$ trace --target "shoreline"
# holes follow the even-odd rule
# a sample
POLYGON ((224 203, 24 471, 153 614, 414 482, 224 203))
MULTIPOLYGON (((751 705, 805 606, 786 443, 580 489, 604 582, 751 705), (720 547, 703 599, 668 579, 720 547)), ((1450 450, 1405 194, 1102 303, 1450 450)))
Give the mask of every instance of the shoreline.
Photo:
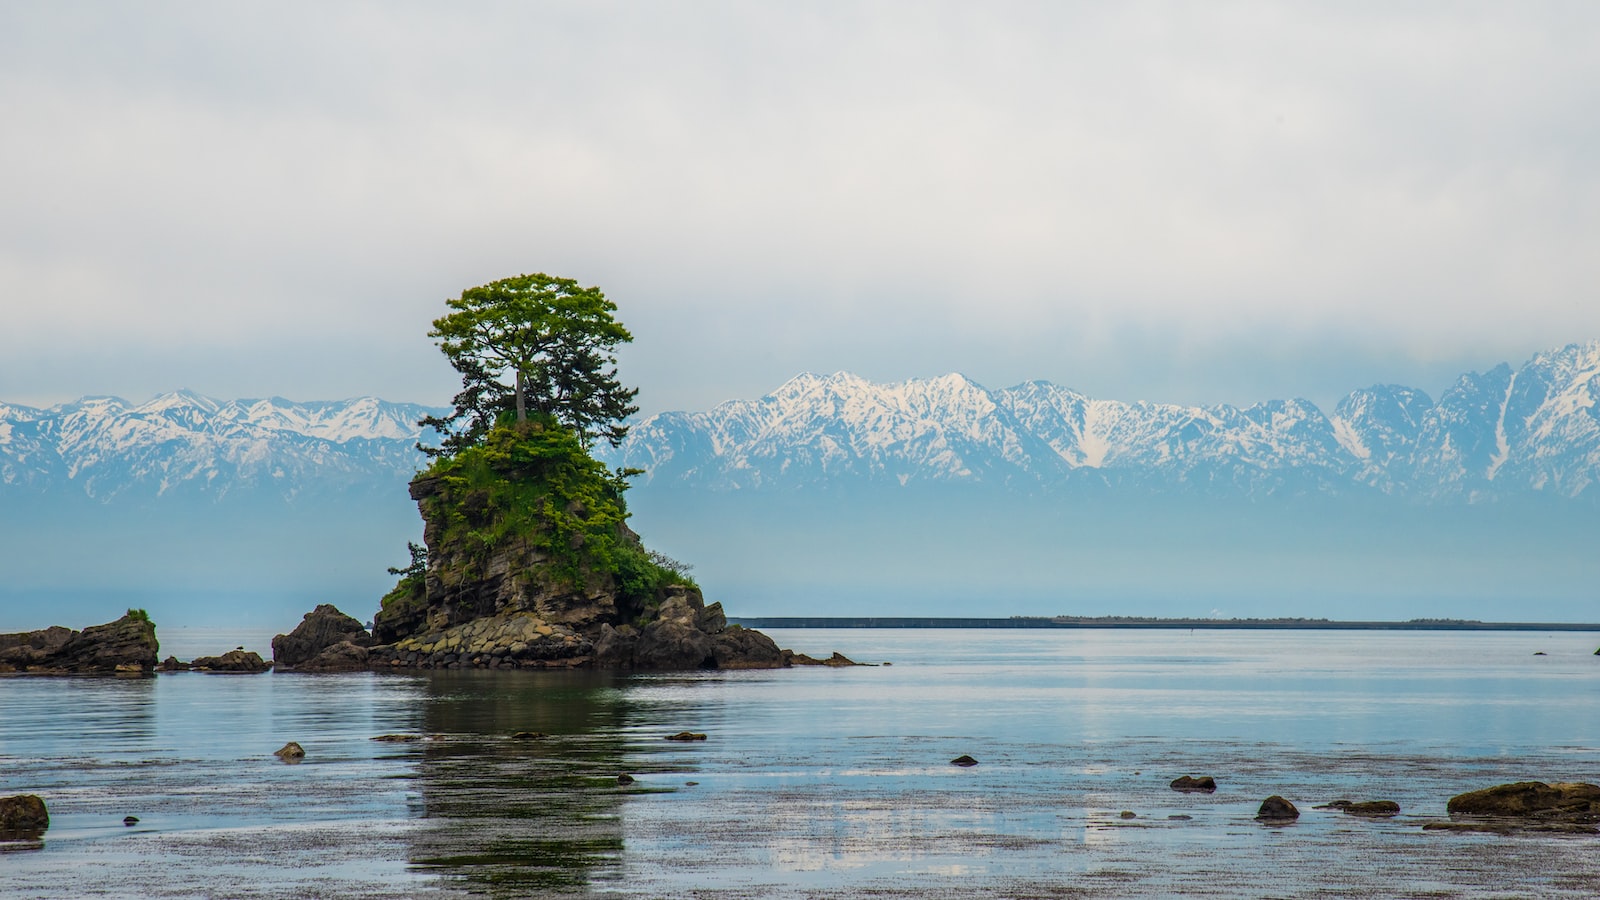
POLYGON ((1234 630, 1314 630, 1544 632, 1600 632, 1600 623, 1487 622, 1470 620, 1344 621, 1320 619, 1226 619, 1062 616, 1054 617, 1015 616, 1004 618, 954 617, 730 617, 727 622, 751 628, 852 629, 882 628, 887 629, 1149 629, 1234 630))

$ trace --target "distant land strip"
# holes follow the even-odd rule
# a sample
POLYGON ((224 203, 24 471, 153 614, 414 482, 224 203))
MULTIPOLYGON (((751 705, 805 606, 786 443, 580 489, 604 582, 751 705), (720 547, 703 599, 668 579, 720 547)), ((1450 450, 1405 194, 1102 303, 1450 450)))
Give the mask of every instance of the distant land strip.
POLYGON ((729 617, 729 623, 754 628, 873 628, 1028 629, 1198 629, 1221 630, 1350 630, 1600 632, 1600 624, 1590 623, 1489 622, 1457 619, 1415 619, 1403 621, 1345 621, 1303 618, 1251 618, 1245 619, 1043 616, 1015 616, 1004 618, 942 617, 729 617))

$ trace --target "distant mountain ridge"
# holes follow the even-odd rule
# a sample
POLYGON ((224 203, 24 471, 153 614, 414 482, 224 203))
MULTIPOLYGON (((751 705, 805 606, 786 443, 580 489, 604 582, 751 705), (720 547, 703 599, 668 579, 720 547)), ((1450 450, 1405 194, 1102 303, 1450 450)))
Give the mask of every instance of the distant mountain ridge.
MULTIPOLYGON (((1600 340, 1535 355, 1515 370, 1507 364, 1462 376, 1436 401, 1418 389, 1387 384, 1351 392, 1328 415, 1308 400, 1271 400, 1240 408, 1099 400, 1042 380, 994 391, 957 374, 878 385, 848 373, 799 375, 763 398, 726 402, 707 412, 664 412, 635 423, 619 449, 601 445, 597 453, 609 464, 642 468, 638 486, 762 492, 850 486, 975 485, 1025 494, 1107 489, 1249 498, 1354 494, 1436 501, 1480 501, 1527 495, 1600 501, 1600 340)), ((138 405, 113 397, 91 397, 42 409, 0 403, 0 497, 75 494, 103 503, 152 502, 177 497, 209 502, 248 497, 293 503, 303 495, 397 492, 422 464, 417 421, 439 409, 371 398, 301 403, 278 398, 221 401, 180 390, 138 405)))
POLYGON ((103 503, 178 498, 219 500, 240 495, 290 501, 305 493, 336 494, 397 490, 414 474, 422 459, 415 446, 421 432, 416 422, 435 409, 366 397, 340 401, 298 402, 277 398, 222 401, 179 390, 136 405, 115 397, 88 397, 43 409, 0 404, 0 496, 77 494, 103 503))
POLYGON ((1352 392, 1328 415, 1308 400, 1271 400, 1243 408, 1097 400, 1044 381, 993 391, 959 375, 878 385, 847 373, 800 375, 761 399, 730 401, 704 413, 658 413, 634 425, 620 448, 601 454, 610 463, 646 469, 640 483, 725 491, 780 490, 835 484, 988 484, 1026 492, 1077 487, 1127 487, 1243 497, 1360 493, 1432 500, 1476 501, 1530 494, 1597 501, 1600 492, 1600 340, 1536 355, 1516 370, 1503 363, 1486 372, 1464 374, 1436 401, 1416 388, 1384 384, 1352 392))

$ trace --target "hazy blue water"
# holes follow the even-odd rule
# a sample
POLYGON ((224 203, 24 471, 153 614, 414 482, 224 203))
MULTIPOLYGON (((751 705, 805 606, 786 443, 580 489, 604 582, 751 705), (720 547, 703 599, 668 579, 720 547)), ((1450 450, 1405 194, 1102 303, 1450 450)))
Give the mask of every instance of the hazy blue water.
MULTIPOLYGON (((1424 834, 1452 794, 1512 780, 1600 780, 1600 635, 1531 633, 833 630, 772 632, 784 646, 893 666, 677 675, 442 673, 429 676, 171 675, 147 680, 0 678, 0 794, 39 793, 54 817, 41 847, 0 853, 0 895, 26 897, 540 896, 566 894, 617 896, 1367 897, 1590 897, 1600 894, 1600 837, 1424 834), (1405 813, 1376 823, 1310 807, 1338 798, 1398 800, 1405 813), (1281 793, 1302 807, 1297 825, 1267 828, 1252 820, 1261 798, 1281 793), (1175 794, 1166 784, 1179 774, 1213 774, 1222 786, 1214 796, 1175 794), (306 746, 306 762, 285 766, 269 754, 290 739, 306 746), (401 732, 434 736, 416 744, 374 743, 372 736, 401 732), (661 737, 685 729, 708 733, 704 743, 672 744, 661 737), (981 760, 972 770, 948 765, 963 752, 981 760)), ((262 634, 165 634, 165 649, 183 657, 244 645, 266 650, 262 634)))

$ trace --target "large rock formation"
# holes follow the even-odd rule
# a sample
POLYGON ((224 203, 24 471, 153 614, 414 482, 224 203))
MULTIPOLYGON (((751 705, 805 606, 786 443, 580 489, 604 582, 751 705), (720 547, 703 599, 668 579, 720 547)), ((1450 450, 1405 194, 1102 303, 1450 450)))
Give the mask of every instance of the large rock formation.
POLYGON ((159 647, 153 624, 141 610, 130 610, 127 615, 113 622, 89 627, 80 632, 60 626, 54 626, 39 631, 0 635, 0 672, 28 672, 46 674, 149 674, 157 664, 159 647))
POLYGON ((302 621, 292 632, 275 636, 272 642, 274 663, 279 670, 289 669, 303 671, 343 671, 367 668, 369 648, 373 642, 372 636, 359 621, 343 613, 331 604, 321 604, 305 616, 302 621))
POLYGON ((592 667, 627 669, 771 668, 788 666, 789 655, 764 634, 728 624, 720 604, 706 605, 699 590, 678 571, 647 552, 627 524, 613 475, 580 451, 562 447, 558 435, 531 424, 517 432, 505 430, 493 434, 477 456, 470 451, 434 467, 411 482, 410 492, 424 518, 425 568, 419 553, 375 618, 368 664, 375 668, 559 668, 592 667))

